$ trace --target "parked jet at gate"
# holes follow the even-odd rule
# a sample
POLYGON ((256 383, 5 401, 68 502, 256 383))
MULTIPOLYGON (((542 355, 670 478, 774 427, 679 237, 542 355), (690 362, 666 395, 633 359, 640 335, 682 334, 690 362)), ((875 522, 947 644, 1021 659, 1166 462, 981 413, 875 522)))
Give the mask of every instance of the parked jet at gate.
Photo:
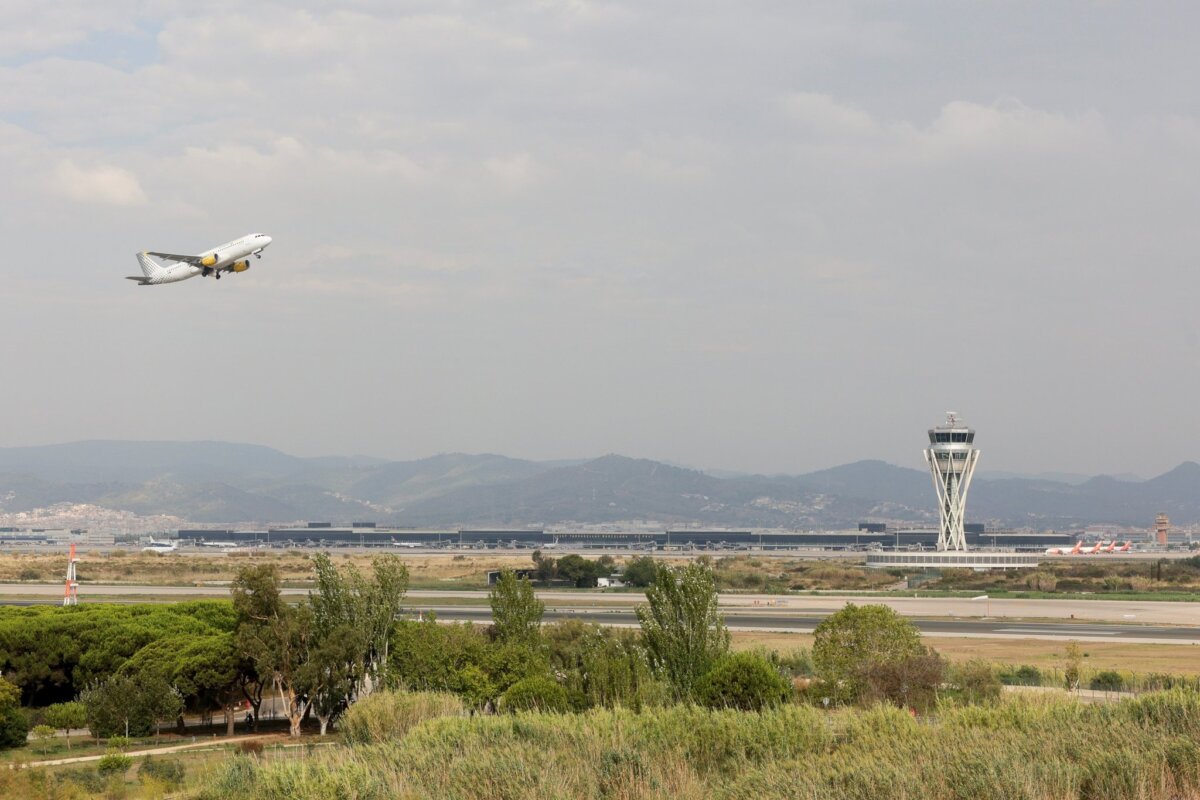
POLYGON ((144 251, 136 255, 144 276, 130 276, 126 279, 137 281, 139 285, 153 285, 176 282, 199 276, 220 278, 222 272, 244 272, 250 268, 249 255, 260 258, 263 250, 273 241, 267 234, 252 233, 197 255, 180 255, 161 252, 144 251), (155 258, 169 262, 165 265, 155 262, 155 258))
POLYGON ((1069 550, 1065 548, 1050 548, 1044 551, 1046 555, 1076 555, 1081 552, 1083 545, 1083 541, 1078 541, 1074 547, 1069 550))

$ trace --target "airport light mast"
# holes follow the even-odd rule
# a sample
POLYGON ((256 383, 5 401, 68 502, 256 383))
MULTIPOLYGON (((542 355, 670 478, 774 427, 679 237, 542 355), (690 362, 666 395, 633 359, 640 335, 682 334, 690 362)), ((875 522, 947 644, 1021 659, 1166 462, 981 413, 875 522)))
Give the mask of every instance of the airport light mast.
POLYGON ((937 547, 939 551, 967 551, 964 527, 966 497, 980 452, 973 444, 975 432, 960 421, 954 412, 947 412, 946 423, 928 430, 930 447, 924 451, 939 502, 940 526, 937 547))
POLYGON ((71 543, 69 547, 69 558, 64 589, 63 606, 73 606, 78 604, 78 581, 76 575, 76 566, 77 560, 75 543, 71 543))

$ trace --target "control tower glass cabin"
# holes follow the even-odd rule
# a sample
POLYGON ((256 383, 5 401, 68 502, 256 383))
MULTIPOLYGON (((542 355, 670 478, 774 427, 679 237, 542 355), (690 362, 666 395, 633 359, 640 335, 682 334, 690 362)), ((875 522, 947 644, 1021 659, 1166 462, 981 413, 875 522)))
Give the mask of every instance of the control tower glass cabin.
POLYGON ((966 497, 980 452, 974 445, 975 432, 960 421, 954 412, 948 412, 946 423, 928 430, 930 447, 924 451, 939 502, 940 526, 937 549, 941 551, 963 551, 967 550, 964 529, 966 497))

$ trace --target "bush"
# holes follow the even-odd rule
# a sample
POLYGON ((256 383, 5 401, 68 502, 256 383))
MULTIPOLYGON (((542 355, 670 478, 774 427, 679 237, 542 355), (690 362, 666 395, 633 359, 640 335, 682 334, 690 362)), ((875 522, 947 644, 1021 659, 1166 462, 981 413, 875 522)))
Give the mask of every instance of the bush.
POLYGON ((963 700, 971 704, 995 703, 1000 697, 1004 687, 994 669, 989 663, 979 660, 972 660, 960 666, 955 669, 954 680, 961 692, 963 700))
POLYGON ((97 769, 102 775, 115 774, 124 774, 133 764, 133 758, 120 752, 110 751, 100 758, 97 764, 97 769))
POLYGON ((28 737, 29 727, 28 720, 18 707, 9 707, 0 712, 0 749, 5 749, 19 747, 26 745, 28 737))
POLYGON ((140 764, 138 771, 138 778, 150 778, 160 782, 171 788, 179 786, 183 782, 185 771, 183 763, 176 759, 169 758, 156 760, 147 755, 140 764))
POLYGON ((446 716, 460 716, 466 713, 462 699, 454 695, 441 693, 414 693, 394 691, 375 692, 358 700, 342 716, 339 726, 346 741, 352 744, 369 744, 399 739, 415 726, 426 720, 446 716))
POLYGON ((869 690, 877 693, 893 678, 903 677, 900 673, 917 665, 914 660, 926 655, 916 626, 886 605, 847 606, 822 621, 815 629, 812 658, 816 671, 834 700, 853 701, 869 690), (875 686, 868 686, 872 672, 875 686), (906 663, 905 670, 897 666, 906 663))
POLYGON ((1097 673, 1092 679, 1089 684, 1091 689, 1105 691, 1119 691, 1123 689, 1125 682, 1123 677, 1119 672, 1109 670, 1097 673))
POLYGON ((897 661, 869 662, 862 667, 859 673, 858 682, 863 688, 858 698, 866 703, 885 702, 909 709, 926 709, 933 705, 938 687, 943 681, 945 673, 945 662, 935 652, 928 652, 897 661))
POLYGON ((253 756, 261 756, 264 748, 263 743, 257 739, 248 739, 240 742, 238 746, 238 751, 244 755, 253 756))
POLYGON ((757 711, 776 706, 788 700, 792 694, 792 685, 763 655, 752 652, 743 652, 725 656, 707 673, 700 678, 695 689, 695 697, 700 704, 710 708, 726 708, 757 711))
POLYGON ((1016 685, 1037 686, 1042 685, 1043 680, 1043 676, 1041 671, 1038 667, 1030 665, 1022 665, 1016 669, 1014 676, 1016 685))
POLYGON ((570 710, 570 701, 565 688, 547 676, 535 676, 520 680, 511 686, 501 697, 500 708, 503 712, 514 713, 520 711, 534 711, 564 713, 570 710))

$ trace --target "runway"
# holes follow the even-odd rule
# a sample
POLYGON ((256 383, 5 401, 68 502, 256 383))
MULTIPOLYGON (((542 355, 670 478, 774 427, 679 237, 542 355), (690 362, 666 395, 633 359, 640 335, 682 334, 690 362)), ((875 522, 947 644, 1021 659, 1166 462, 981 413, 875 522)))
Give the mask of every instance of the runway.
MULTIPOLYGON (((1183 644, 1200 644, 1200 627, 1178 627, 1137 625, 1073 624, 1057 622, 1017 622, 1001 619, 935 619, 917 618, 912 620, 924 636, 1031 639, 1117 641, 1130 643, 1183 644)), ((731 630, 811 633, 825 617, 774 612, 734 612, 725 612, 725 622, 731 630)), ((571 619, 617 626, 637 626, 636 615, 629 609, 608 609, 548 608, 543 619, 548 622, 571 619)), ((466 621, 485 623, 491 622, 490 609, 457 607, 432 607, 440 621, 466 621)), ((413 610, 429 611, 430 607, 414 606, 413 610)))
MULTIPOLYGON (((1071 639, 1141 643, 1200 644, 1200 603, 1164 601, 988 599, 984 596, 973 598, 921 598, 889 596, 724 594, 718 598, 730 629, 808 633, 823 619, 848 603, 883 604, 912 619, 925 635, 938 636, 1066 640, 1071 639)), ((547 606, 546 621, 574 618, 610 625, 636 625, 633 607, 646 600, 640 592, 539 590, 538 596, 547 606)), ((198 586, 169 586, 90 584, 81 587, 80 602, 172 602, 191 599, 228 597, 228 584, 216 583, 198 586)), ((435 610, 441 620, 490 622, 490 612, 486 605, 487 592, 479 590, 418 590, 408 591, 405 604, 413 612, 435 610)), ((19 605, 56 604, 62 596, 62 586, 50 584, 0 583, 0 604, 19 605)), ((312 591, 306 588, 284 588, 283 595, 299 599, 312 591)))

